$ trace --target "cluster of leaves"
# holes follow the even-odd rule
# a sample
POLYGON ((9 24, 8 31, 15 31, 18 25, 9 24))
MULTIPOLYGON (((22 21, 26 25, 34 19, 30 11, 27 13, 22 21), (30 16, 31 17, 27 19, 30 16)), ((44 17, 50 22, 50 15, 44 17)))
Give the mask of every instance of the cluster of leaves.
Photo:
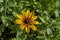
MULTIPOLYGON (((16 33, 16 37, 11 39, 11 37, 9 37, 9 39, 6 39, 6 40, 9 40, 10 39, 10 40, 60 40, 60 11, 59 10, 60 10, 60 0, 0 0, 0 36, 2 36, 4 32, 5 34, 7 34, 5 33, 5 30, 7 28, 11 29, 11 31, 9 31, 9 34, 15 34, 16 33), (40 23, 39 25, 36 25, 38 29, 38 31, 37 32, 35 32, 32 29, 30 33, 26 33, 25 30, 24 31, 20 31, 20 29, 19 29, 19 25, 17 25, 14 23, 16 19, 16 15, 14 14, 19 13, 20 14, 22 10, 25 10, 26 11, 27 9, 30 9, 31 11, 35 11, 35 15, 38 16, 37 21, 39 21, 40 23)), ((3 37, 0 37, 1 40, 5 39, 3 37)), ((8 29, 6 30, 7 31, 8 29)), ((7 32, 8 33, 8 32, 7 32)), ((6 36, 6 35, 5 35, 6 36)), ((6 38, 7 38, 7 37, 6 38)))

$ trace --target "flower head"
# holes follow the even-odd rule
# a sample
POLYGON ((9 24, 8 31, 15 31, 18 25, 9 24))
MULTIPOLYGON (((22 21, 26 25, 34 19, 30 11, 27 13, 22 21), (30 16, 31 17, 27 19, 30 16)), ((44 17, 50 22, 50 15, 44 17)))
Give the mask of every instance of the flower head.
POLYGON ((16 20, 16 24, 20 24, 20 28, 22 31, 25 27, 26 32, 29 33, 30 32, 30 28, 34 30, 35 32, 37 29, 37 27, 33 24, 39 24, 39 22, 37 20, 36 22, 37 16, 34 15, 34 12, 31 12, 30 14, 30 10, 25 11, 27 12, 24 11, 23 10, 21 15, 17 14, 16 16, 20 19, 16 20))

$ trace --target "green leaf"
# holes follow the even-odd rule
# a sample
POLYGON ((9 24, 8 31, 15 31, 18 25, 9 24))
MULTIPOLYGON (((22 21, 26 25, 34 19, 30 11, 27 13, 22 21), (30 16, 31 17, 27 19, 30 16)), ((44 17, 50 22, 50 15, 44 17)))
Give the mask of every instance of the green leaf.
POLYGON ((4 25, 6 26, 10 25, 7 23, 7 18, 5 16, 1 16, 1 19, 4 25))
POLYGON ((0 12, 4 11, 4 7, 1 7, 0 10, 0 12))
POLYGON ((0 3, 4 1, 2 0, 0 0, 0 3))
POLYGON ((49 28, 47 28, 47 32, 48 36, 50 34, 52 34, 52 30, 49 28))

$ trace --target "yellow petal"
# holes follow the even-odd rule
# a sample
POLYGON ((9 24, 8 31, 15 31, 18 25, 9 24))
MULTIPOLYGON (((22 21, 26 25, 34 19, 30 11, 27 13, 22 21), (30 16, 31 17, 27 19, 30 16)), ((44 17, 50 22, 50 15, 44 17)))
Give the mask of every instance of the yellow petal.
POLYGON ((39 24, 39 22, 37 21, 32 21, 31 24, 39 24))
POLYGON ((21 11, 22 14, 25 18, 25 11, 21 11))
POLYGON ((29 33, 30 31, 30 26, 26 26, 26 32, 29 33))
POLYGON ((33 15, 34 17, 34 12, 31 12, 29 16, 29 20, 33 15))
POLYGON ((23 19, 23 16, 18 14, 16 14, 17 17, 21 19, 23 19))
POLYGON ((33 25, 30 25, 31 28, 35 31, 37 31, 37 27, 33 25))
POLYGON ((34 10, 33 12, 32 10, 31 15, 32 13, 31 20, 33 20, 37 19, 37 16, 34 16, 34 10))
POLYGON ((20 24, 23 23, 22 20, 16 20, 15 22, 16 24, 20 24))
POLYGON ((32 18, 30 20, 32 21, 37 19, 37 16, 32 16, 32 18))
POLYGON ((30 15, 30 10, 28 9, 25 14, 26 18, 30 15))
POLYGON ((34 11, 33 11, 31 13, 34 17, 34 11))
POLYGON ((31 19, 32 15, 31 13, 28 18, 29 19, 31 19))
POLYGON ((20 28, 22 31, 25 27, 25 25, 23 24, 22 25, 21 23, 20 28))

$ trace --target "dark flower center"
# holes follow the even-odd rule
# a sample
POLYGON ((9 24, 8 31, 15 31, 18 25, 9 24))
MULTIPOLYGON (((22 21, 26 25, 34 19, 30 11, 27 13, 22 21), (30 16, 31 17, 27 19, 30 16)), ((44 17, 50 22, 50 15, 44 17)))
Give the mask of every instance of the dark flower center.
POLYGON ((23 22, 26 24, 30 23, 29 22, 29 20, 27 19, 23 22))

